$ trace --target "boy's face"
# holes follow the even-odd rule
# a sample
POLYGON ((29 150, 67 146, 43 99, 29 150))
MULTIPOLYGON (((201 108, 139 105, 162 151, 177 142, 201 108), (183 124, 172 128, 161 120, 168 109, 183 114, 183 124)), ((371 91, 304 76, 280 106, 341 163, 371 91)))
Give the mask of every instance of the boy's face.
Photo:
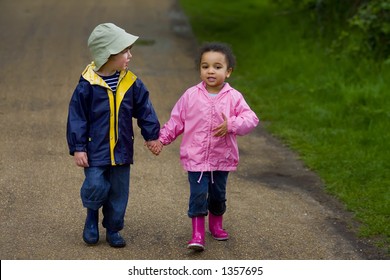
POLYGON ((200 65, 200 76, 202 80, 206 83, 206 88, 209 93, 217 93, 220 91, 224 84, 225 79, 229 77, 233 69, 229 68, 226 60, 226 56, 220 52, 209 51, 211 52, 206 52, 202 55, 200 65))
POLYGON ((125 49, 121 52, 117 54, 113 55, 110 56, 107 62, 108 65, 109 63, 110 68, 114 69, 117 71, 125 70, 128 68, 129 62, 132 57, 130 50, 132 47, 133 46, 129 46, 129 47, 125 49))

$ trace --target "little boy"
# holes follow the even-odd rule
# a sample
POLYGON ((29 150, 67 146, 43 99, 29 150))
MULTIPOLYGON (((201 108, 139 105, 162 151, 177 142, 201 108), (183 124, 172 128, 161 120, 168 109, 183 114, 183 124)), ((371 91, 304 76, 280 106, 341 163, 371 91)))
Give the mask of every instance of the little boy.
POLYGON ((103 219, 102 224, 106 231, 106 239, 111 247, 123 247, 127 244, 118 232, 124 228, 124 219, 129 195, 130 175, 130 164, 133 164, 133 148, 134 138, 132 122, 132 118, 136 118, 143 137, 148 145, 155 145, 159 135, 160 124, 149 97, 149 92, 141 80, 128 70, 128 65, 132 56, 130 50, 138 37, 130 34, 112 23, 105 23, 97 26, 89 36, 88 45, 93 61, 82 73, 78 84, 70 101, 67 125, 67 138, 70 154, 74 156, 76 165, 84 168, 85 177, 80 193, 83 206, 88 209, 83 234, 83 241, 89 245, 96 244, 99 240, 99 210, 102 206, 103 219))

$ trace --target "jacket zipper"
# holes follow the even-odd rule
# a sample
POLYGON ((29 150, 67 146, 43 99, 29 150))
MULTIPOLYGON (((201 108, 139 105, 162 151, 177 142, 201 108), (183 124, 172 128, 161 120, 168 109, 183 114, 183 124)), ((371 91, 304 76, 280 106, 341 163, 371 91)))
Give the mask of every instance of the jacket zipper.
POLYGON ((113 92, 114 106, 114 139, 116 144, 118 138, 117 133, 117 112, 116 114, 117 109, 116 106, 117 108, 116 99, 116 92, 113 92))
POLYGON ((213 120, 212 122, 214 115, 215 109, 214 104, 215 103, 211 102, 211 108, 210 113, 211 115, 209 119, 210 120, 209 131, 208 142, 208 146, 206 150, 206 162, 208 166, 210 166, 209 161, 212 138, 212 136, 213 130, 212 132, 213 126, 213 120))

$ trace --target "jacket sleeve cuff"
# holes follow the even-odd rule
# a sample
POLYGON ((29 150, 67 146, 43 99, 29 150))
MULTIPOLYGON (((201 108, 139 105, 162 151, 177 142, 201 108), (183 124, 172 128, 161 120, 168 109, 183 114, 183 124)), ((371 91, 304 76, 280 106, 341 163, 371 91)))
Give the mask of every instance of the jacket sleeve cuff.
POLYGON ((228 133, 236 133, 236 128, 235 128, 233 120, 230 117, 227 121, 227 127, 228 133))
POLYGON ((85 152, 87 151, 86 146, 87 145, 81 144, 77 145, 76 144, 74 151, 75 152, 85 152))

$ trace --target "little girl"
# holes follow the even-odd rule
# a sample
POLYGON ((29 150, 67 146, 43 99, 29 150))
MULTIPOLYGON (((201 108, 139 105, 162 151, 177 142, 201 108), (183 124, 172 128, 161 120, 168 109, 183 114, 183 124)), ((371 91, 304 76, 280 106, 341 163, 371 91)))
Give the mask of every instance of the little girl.
MULTIPOLYGON (((227 240, 229 236, 222 226, 223 216, 226 210, 226 185, 229 172, 236 170, 239 160, 239 156, 236 135, 246 135, 255 128, 259 121, 256 115, 250 108, 240 93, 224 81, 231 75, 235 64, 235 58, 231 50, 226 44, 218 43, 207 43, 200 48, 199 62, 201 82, 185 91, 172 110, 170 118, 160 131, 159 139, 163 146, 173 142, 179 135, 183 134, 180 150, 180 158, 183 168, 188 171, 188 177, 190 185, 190 193, 188 215, 192 220, 192 238, 188 243, 188 248, 198 251, 203 251, 205 244, 205 216, 209 215, 209 229, 213 237, 217 240, 227 240)), ((162 147, 154 146, 154 150, 157 155, 162 147)))

